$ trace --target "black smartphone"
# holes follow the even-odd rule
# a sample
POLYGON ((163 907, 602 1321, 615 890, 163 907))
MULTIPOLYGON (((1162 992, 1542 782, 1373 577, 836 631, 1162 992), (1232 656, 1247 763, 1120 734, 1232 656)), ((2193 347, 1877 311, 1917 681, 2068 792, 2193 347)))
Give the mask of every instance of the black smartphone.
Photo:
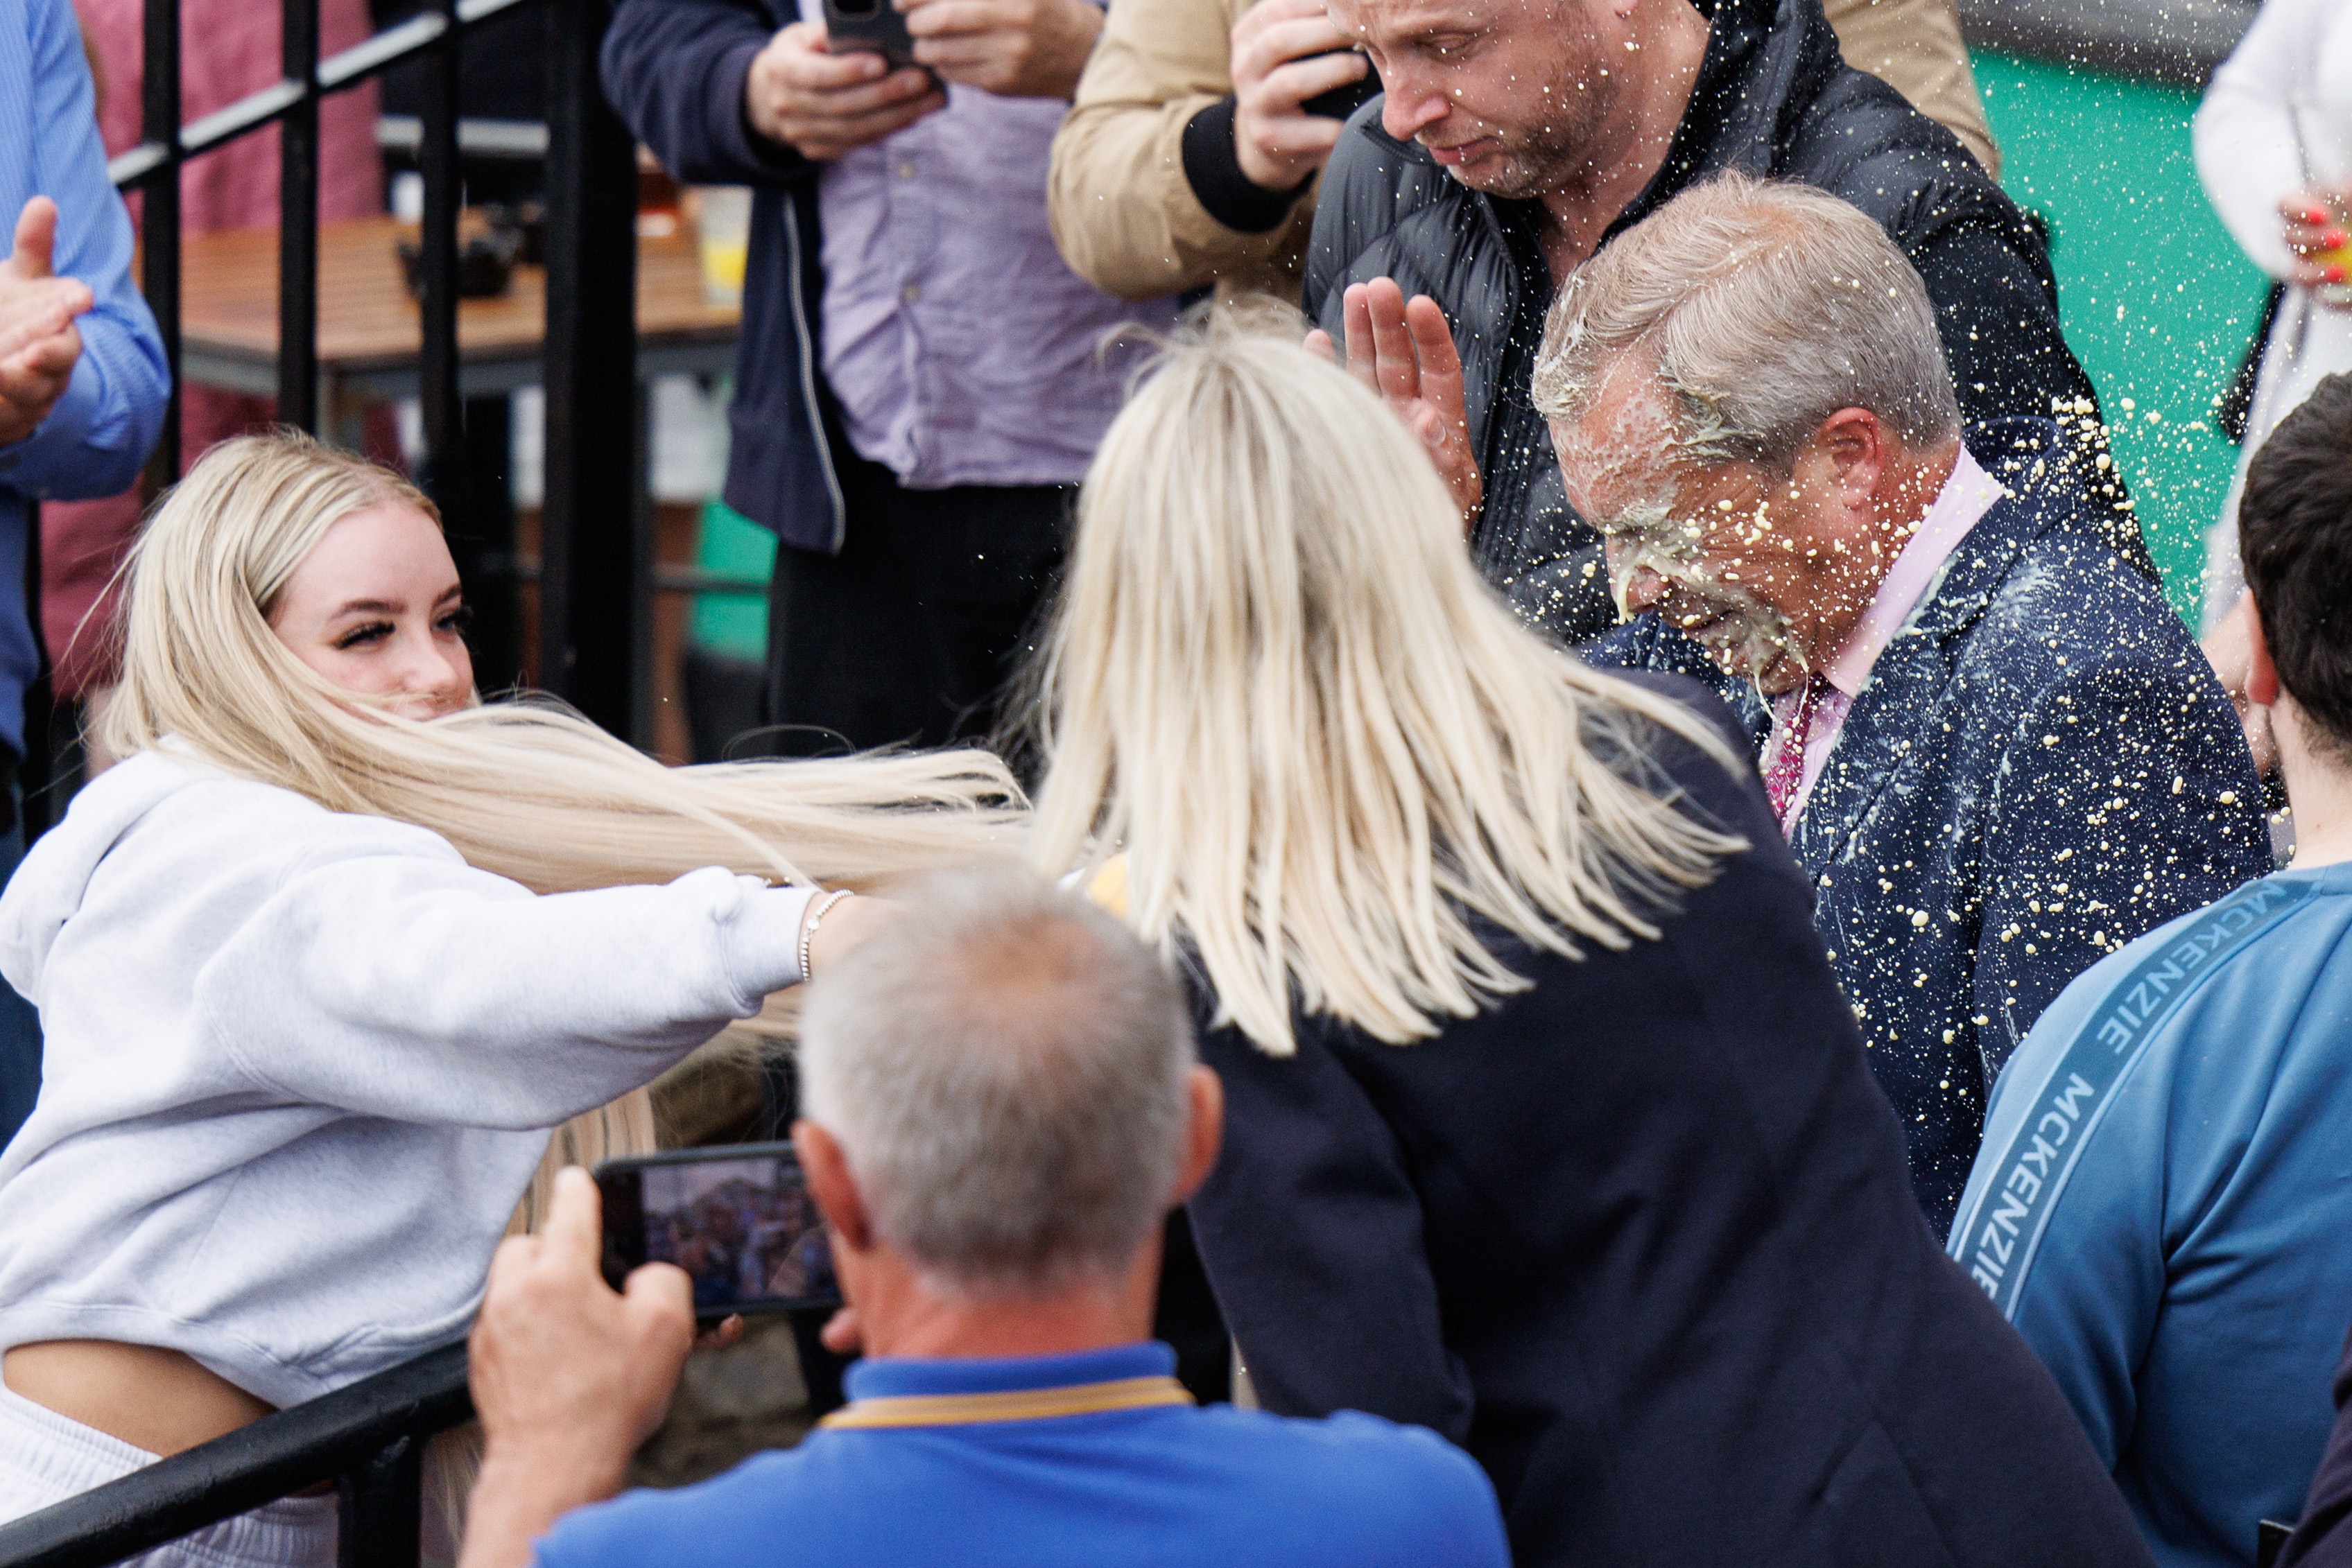
POLYGON ((879 53, 893 69, 914 65, 913 44, 903 16, 888 0, 823 0, 823 13, 827 31, 828 49, 836 54, 857 51, 879 53))
MULTIPOLYGON (((1359 78, 1302 100, 1298 107, 1307 114, 1344 120, 1350 117, 1358 108, 1382 90, 1378 74, 1367 58, 1365 73, 1359 78)), ((1354 50, 1339 49, 1305 57, 1320 59, 1331 54, 1361 53, 1354 50)))
POLYGON ((713 1322, 733 1313, 829 1309, 842 1304, 825 1228, 790 1143, 716 1146, 614 1159, 598 1166, 593 1174, 603 1198, 603 1273, 617 1290, 633 1269, 650 1261, 672 1262, 689 1274, 698 1321, 713 1322))

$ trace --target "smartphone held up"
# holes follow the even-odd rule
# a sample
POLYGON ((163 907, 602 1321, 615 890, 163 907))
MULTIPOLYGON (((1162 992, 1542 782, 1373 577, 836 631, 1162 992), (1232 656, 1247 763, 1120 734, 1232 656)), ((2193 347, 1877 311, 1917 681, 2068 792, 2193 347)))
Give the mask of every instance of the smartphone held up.
POLYGON ((903 16, 889 0, 822 0, 828 49, 835 54, 863 52, 880 54, 892 70, 915 65, 913 43, 903 16))
POLYGON ((736 1313, 833 1309, 842 1304, 824 1223, 788 1142, 685 1150, 608 1161, 593 1172, 604 1202, 603 1272, 617 1290, 631 1270, 647 1262, 672 1262, 690 1276, 697 1319, 708 1322, 736 1313))

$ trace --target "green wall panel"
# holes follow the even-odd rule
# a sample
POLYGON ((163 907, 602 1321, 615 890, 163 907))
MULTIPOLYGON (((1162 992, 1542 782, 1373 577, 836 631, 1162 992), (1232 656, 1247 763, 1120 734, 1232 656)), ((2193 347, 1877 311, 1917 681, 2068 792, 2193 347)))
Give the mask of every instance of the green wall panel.
POLYGON ((2212 425, 2211 402, 2231 378, 2249 341, 2267 285, 2230 239, 2203 196, 2194 168, 2189 127, 2199 96, 2189 89, 1981 52, 1974 57, 1978 80, 2004 163, 2002 182, 2011 197, 2049 222, 2065 335, 2099 390, 2118 459, 2173 606, 2194 621, 2204 531, 2219 511, 2238 452, 2212 425))

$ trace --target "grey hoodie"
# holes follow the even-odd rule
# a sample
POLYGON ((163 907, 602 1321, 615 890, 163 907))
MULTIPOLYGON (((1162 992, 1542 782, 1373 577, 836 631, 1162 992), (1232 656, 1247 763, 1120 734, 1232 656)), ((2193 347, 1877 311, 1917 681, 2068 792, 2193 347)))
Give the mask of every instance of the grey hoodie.
POLYGON ((0 974, 39 1009, 46 1039, 43 1085, 33 1114, 0 1158, 0 1349, 54 1337, 100 1338, 176 1348, 256 1396, 282 1406, 317 1396, 463 1335, 478 1301, 488 1258, 555 1125, 649 1080, 771 992, 798 981, 797 927, 810 895, 711 867, 667 883, 544 896, 469 865, 436 833, 390 820, 331 812, 298 795, 149 750, 100 775, 27 856, 0 900, 0 974))

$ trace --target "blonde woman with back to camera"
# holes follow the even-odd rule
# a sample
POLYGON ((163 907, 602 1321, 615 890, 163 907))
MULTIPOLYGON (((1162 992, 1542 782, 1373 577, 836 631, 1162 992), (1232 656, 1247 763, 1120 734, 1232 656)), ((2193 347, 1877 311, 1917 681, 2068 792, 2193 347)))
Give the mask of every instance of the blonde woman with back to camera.
POLYGON ((2145 1562, 2132 1521, 2044 1372, 1928 1235, 1911 1196, 1901 1135, 1811 926, 1807 890, 1717 698, 1687 680, 1603 675, 1526 629, 1474 572, 1453 502, 1419 443, 1372 393, 1296 344, 1226 319, 1176 344, 1107 436, 1084 490, 1070 574, 1037 677, 1046 764, 1033 851, 1046 866, 1084 870, 1139 931, 1187 968, 1229 1106, 1225 1152, 1190 1208, 1203 1262, 1261 1403, 1286 1416, 1353 1408, 1438 1430, 1478 1458, 1497 1488, 1520 1564, 2033 1564, 2145 1562))
MULTIPOLYGON (((667 769, 557 708, 475 698, 457 576, 430 503, 397 476, 291 435, 231 440, 205 456, 150 520, 130 562, 121 685, 102 737, 122 761, 87 786, 0 896, 0 972, 41 1010, 47 1053, 37 1106, 0 1162, 0 1520, 21 1515, 463 1336, 492 1250, 542 1160, 651 1145, 646 1082, 853 940, 876 906, 816 889, 1002 852, 1017 794, 1001 766, 980 753, 667 769)), ((333 1499, 289 1498, 142 1561, 289 1566, 333 1560, 333 1499)))

